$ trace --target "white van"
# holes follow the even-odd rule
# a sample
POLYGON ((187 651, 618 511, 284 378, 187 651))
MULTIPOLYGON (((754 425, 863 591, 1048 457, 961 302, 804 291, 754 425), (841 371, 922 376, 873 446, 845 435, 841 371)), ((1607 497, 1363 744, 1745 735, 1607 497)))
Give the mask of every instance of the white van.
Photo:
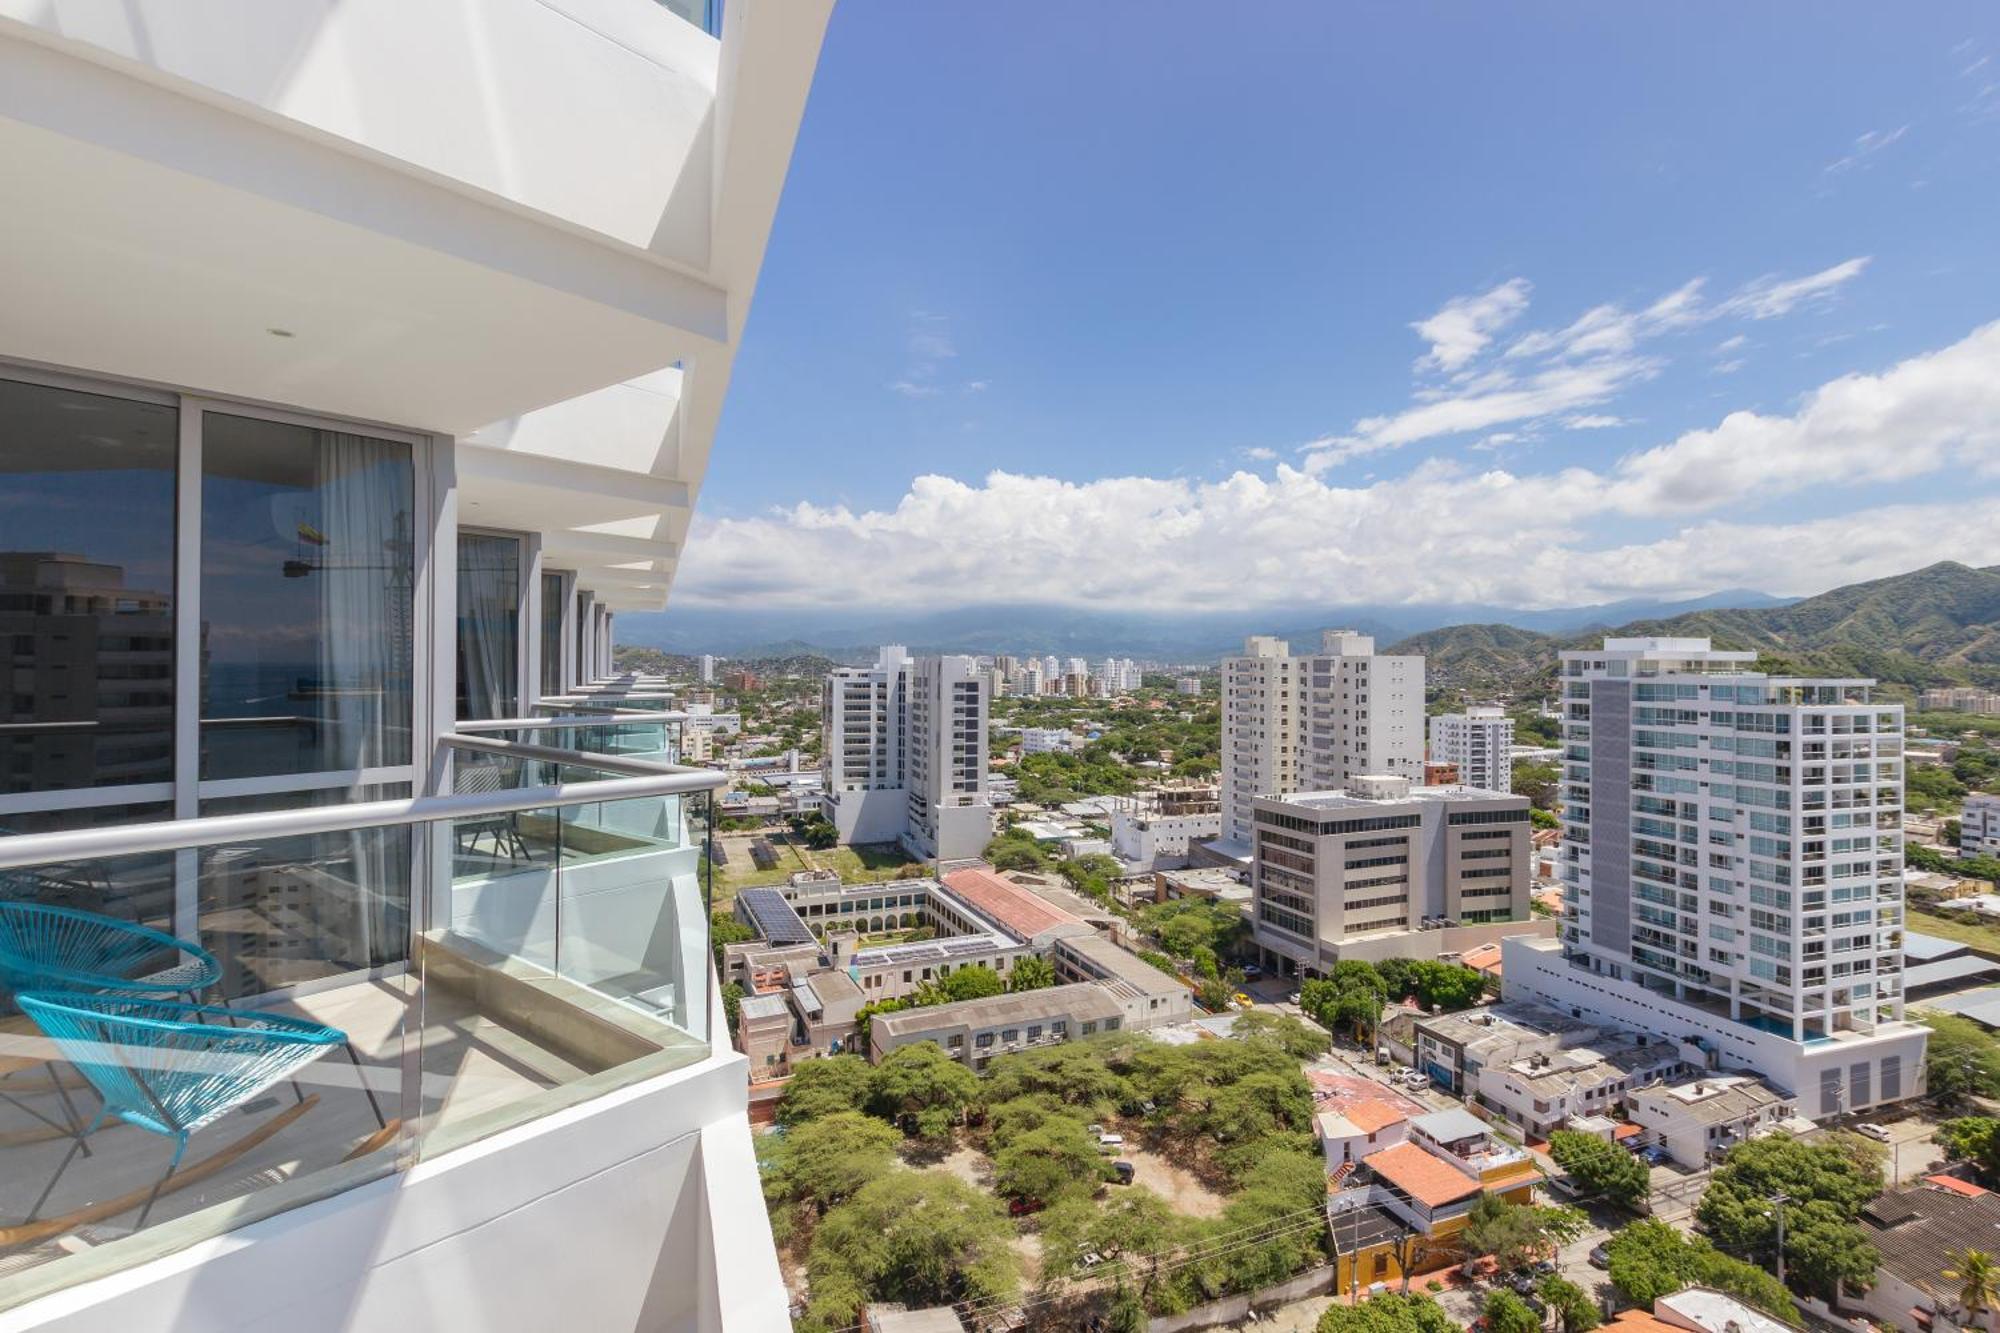
POLYGON ((1115 1133, 1106 1133, 1099 1135, 1098 1142, 1101 1151, 1110 1152, 1115 1152, 1123 1148, 1125 1140, 1121 1134, 1115 1133))

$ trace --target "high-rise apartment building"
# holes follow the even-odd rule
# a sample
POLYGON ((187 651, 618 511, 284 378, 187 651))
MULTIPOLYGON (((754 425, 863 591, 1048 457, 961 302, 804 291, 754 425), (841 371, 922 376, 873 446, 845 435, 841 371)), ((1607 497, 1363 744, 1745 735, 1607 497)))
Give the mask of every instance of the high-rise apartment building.
POLYGON ((701 683, 705 685, 715 683, 715 674, 716 658, 709 654, 703 654, 699 661, 699 678, 701 683))
POLYGON ((1257 797, 1253 802, 1252 935, 1268 962, 1289 975, 1307 969, 1323 974, 1342 958, 1431 957, 1491 942, 1501 934, 1494 926, 1529 920, 1531 829, 1528 798, 1461 787, 1420 787, 1401 777, 1356 777, 1343 790, 1257 797), (1409 947, 1412 932, 1431 933, 1423 948, 1409 947))
POLYGON ((759 1193, 744 1057, 730 1046, 712 962, 706 827, 725 774, 678 765, 681 719, 663 680, 614 668, 614 616, 662 610, 682 559, 832 4, 825 0, 502 0, 194 5, 135 0, 111 16, 64 5, 0 4, 0 178, 8 182, 0 307, 0 915, 7 943, 0 1151, 0 1327, 11 1332, 424 1328, 452 1333, 570 1329, 764 1333, 787 1326, 789 1300, 759 1193))
POLYGON ((1295 658, 1287 641, 1267 636, 1251 636, 1243 653, 1222 663, 1222 793, 1225 840, 1248 845, 1252 835, 1252 801, 1260 795, 1339 788, 1360 775, 1394 775, 1420 782, 1423 771, 1424 665, 1422 656, 1378 656, 1371 637, 1348 631, 1326 631, 1318 654, 1295 658))
POLYGON ((2000 795, 1974 792, 1966 797, 1961 815, 1960 852, 1966 856, 2000 856, 2000 795))
POLYGON ((1903 715, 1901 705, 1874 701, 1869 679, 1774 678, 1751 670, 1755 654, 1714 651, 1707 639, 1608 639, 1600 649, 1561 654, 1564 760, 1562 859, 1565 905, 1560 940, 1506 942, 1506 993, 1598 1015, 1699 1048, 1712 1068, 1749 1068, 1798 1096, 1804 1114, 1819 1118, 1897 1101, 1922 1092, 1926 1029, 1903 1020, 1903 715))
POLYGON ((1429 718, 1430 758, 1433 762, 1457 766, 1458 780, 1465 785, 1494 791, 1511 792, 1511 755, 1515 724, 1500 705, 1471 705, 1462 713, 1439 714, 1429 718))
POLYGON ((886 645, 872 666, 831 670, 823 687, 822 810, 846 843, 902 843, 918 856, 950 861, 976 857, 991 837, 991 811, 986 796, 986 742, 990 705, 986 675, 971 656, 911 658, 901 645, 886 645))

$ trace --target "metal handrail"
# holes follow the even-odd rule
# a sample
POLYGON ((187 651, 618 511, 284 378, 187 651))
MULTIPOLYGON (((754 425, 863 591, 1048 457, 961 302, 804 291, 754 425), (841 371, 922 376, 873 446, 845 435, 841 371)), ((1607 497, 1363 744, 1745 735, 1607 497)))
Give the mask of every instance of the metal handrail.
POLYGON ((596 727, 618 726, 648 722, 683 722, 691 719, 689 714, 635 709, 622 712, 561 716, 545 718, 519 718, 461 721, 457 725, 455 734, 462 736, 476 733, 526 730, 535 728, 596 727))
POLYGON ((728 784, 728 776, 715 770, 685 768, 638 760, 472 737, 444 737, 440 745, 634 774, 626 777, 551 784, 491 793, 438 795, 292 810, 162 821, 93 829, 0 836, 0 870, 189 849, 221 842, 252 841, 483 816, 641 798, 717 791, 728 784))

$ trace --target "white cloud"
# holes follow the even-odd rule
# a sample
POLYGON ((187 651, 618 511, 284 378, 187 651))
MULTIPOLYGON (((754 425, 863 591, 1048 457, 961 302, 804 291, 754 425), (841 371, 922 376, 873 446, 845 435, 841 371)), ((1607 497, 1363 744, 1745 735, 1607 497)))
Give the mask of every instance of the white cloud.
POLYGON ((1768 276, 1748 284, 1720 307, 1721 313, 1742 315, 1755 320, 1763 320, 1788 314, 1800 305, 1827 300, 1846 283, 1861 274, 1870 262, 1869 257, 1863 256, 1850 259, 1815 273, 1797 279, 1783 280, 1768 276))
POLYGON ((1722 375, 1733 374, 1742 369, 1747 363, 1747 358, 1736 358, 1720 362, 1712 367, 1713 373, 1722 375))
POLYGON ((1856 138, 1850 151, 1824 168, 1825 174, 1838 174, 1849 170, 1864 162, 1869 157, 1899 142, 1909 132, 1910 126, 1906 124, 1892 130, 1866 132, 1856 138))
POLYGON ((1616 427, 1627 424, 1624 418, 1607 414, 1582 414, 1565 418, 1563 425, 1572 430, 1590 430, 1616 427))
POLYGON ((990 385, 990 381, 981 379, 967 382, 964 387, 966 393, 976 393, 985 391, 990 385))
MULTIPOLYGON (((906 340, 906 364, 902 375, 886 385, 891 391, 910 398, 934 397, 943 391, 936 381, 941 364, 957 355, 947 318, 941 314, 917 310, 911 312, 909 329, 906 340)), ((978 380, 977 388, 985 388, 985 383, 978 380)))
POLYGON ((1719 343, 1714 350, 1719 354, 1725 354, 1738 350, 1747 344, 1747 335, 1737 334, 1719 343))
POLYGON ((921 383, 908 379, 902 379, 891 382, 888 386, 892 391, 907 397, 928 397, 938 395, 941 391, 936 385, 921 383))
POLYGON ((1410 326, 1432 347, 1429 353, 1417 362, 1417 369, 1433 368, 1454 372, 1473 359, 1489 344, 1494 332, 1510 323, 1526 310, 1531 288, 1526 280, 1516 277, 1479 295, 1455 297, 1431 316, 1410 326))
POLYGON ((1245 447, 1241 452, 1243 456, 1254 461, 1274 461, 1278 456, 1275 450, 1263 446, 1245 447))
POLYGON ((994 471, 976 484, 938 475, 918 477, 895 506, 877 511, 803 504, 755 517, 700 521, 679 575, 676 601, 700 605, 924 607, 1029 601, 1164 612, 1320 603, 1481 601, 1525 607, 1580 604, 1642 594, 1680 597, 1737 585, 1800 594, 1945 558, 2000 564, 2000 498, 1965 498, 1962 485, 1934 504, 1881 506, 1792 524, 1762 521, 1757 505, 1808 488, 1830 491, 1945 472, 2000 476, 2000 322, 1875 374, 1848 374, 1820 386, 1788 417, 1741 411, 1599 470, 1575 466, 1531 475, 1431 458, 1400 477, 1346 485, 1281 461, 1268 477, 1242 470, 1216 481, 1128 476, 1080 483, 994 471), (1676 522, 1665 534, 1624 539, 1634 518, 1676 522))

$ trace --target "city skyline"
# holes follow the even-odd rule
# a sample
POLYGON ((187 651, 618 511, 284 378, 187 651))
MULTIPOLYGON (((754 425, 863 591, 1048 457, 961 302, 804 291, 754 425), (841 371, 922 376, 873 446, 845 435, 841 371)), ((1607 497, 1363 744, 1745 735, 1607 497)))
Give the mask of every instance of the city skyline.
POLYGON ((751 325, 673 605, 925 607, 1011 601, 1201 610, 1283 604, 1476 601, 1529 609, 1750 588, 1791 597, 1948 559, 2000 562, 1989 479, 2000 360, 2000 271, 1977 223, 2000 200, 1993 16, 1968 8, 1853 15, 1838 28, 1711 10, 1702 41, 1678 13, 1433 19, 1278 8, 1198 31, 1128 23, 1117 9, 1078 14, 1059 36, 1014 29, 1003 17, 881 5, 836 15, 771 246, 772 293, 751 325), (978 160, 977 171, 934 171, 946 151, 978 160))

